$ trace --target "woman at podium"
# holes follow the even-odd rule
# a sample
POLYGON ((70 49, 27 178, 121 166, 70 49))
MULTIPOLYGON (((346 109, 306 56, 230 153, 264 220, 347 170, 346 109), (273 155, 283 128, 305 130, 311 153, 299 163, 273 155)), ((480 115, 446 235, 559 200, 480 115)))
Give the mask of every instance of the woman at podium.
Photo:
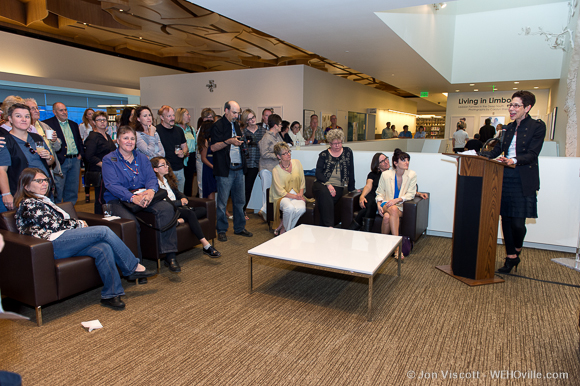
POLYGON ((504 266, 498 269, 498 273, 508 273, 520 263, 520 255, 526 233, 525 218, 537 218, 537 201, 536 194, 540 187, 539 178, 538 156, 542 148, 546 131, 546 127, 544 121, 532 119, 528 113, 534 105, 536 100, 534 94, 528 91, 518 91, 513 94, 508 106, 511 122, 505 126, 505 132, 502 140, 498 142, 490 152, 482 152, 481 155, 490 158, 494 158, 508 165, 515 165, 515 168, 504 168, 501 207, 500 211, 506 256, 504 266))
POLYGON ((415 172, 409 169, 410 155, 397 148, 394 152, 392 159, 393 168, 382 173, 376 192, 376 200, 379 214, 384 218, 381 227, 381 233, 386 234, 399 235, 399 223, 403 213, 403 202, 413 200, 417 192, 417 176, 415 172))

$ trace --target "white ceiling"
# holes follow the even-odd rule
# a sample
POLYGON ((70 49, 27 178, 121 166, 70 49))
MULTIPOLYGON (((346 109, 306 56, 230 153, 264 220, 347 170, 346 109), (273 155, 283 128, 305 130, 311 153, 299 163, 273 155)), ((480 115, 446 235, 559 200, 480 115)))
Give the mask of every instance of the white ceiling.
MULTIPOLYGON (((422 91, 429 91, 429 102, 418 98, 418 111, 445 111, 446 99, 442 92, 470 92, 476 88, 488 92, 493 84, 498 90, 511 90, 514 86, 512 81, 497 82, 492 79, 483 81, 471 87, 468 83, 452 84, 374 13, 385 12, 418 6, 432 5, 427 0, 366 0, 357 2, 350 0, 253 0, 247 3, 236 0, 193 0, 194 3, 295 45, 347 66, 417 95, 422 91)), ((564 0, 459 0, 442 11, 455 15, 490 11, 519 12, 513 8, 562 2, 564 0)), ((528 76, 529 79, 516 79, 521 83, 516 87, 532 89, 536 87, 550 88, 556 79, 540 79, 528 76)), ((494 25, 492 19, 488 28, 502 27, 494 25)), ((506 57, 511 52, 505 51, 506 57)))

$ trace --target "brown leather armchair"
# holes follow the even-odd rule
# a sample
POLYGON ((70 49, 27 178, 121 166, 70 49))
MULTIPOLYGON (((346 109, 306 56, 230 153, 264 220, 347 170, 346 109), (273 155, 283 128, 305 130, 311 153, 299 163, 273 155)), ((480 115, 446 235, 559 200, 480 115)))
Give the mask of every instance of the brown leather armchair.
MULTIPOLYGON (((348 193, 343 195, 339 203, 335 207, 335 224, 342 223, 344 228, 349 226, 352 220, 352 211, 346 210, 345 212, 344 208, 352 208, 354 197, 359 193, 348 193), (346 220, 348 221, 346 226, 344 226, 346 220), (350 213, 350 220, 348 217, 348 213, 350 213)), ((320 215, 315 202, 309 203, 307 201, 306 208, 306 212, 302 215, 297 223, 297 225, 303 224, 320 225, 320 215)), ((304 196, 308 198, 314 198, 313 188, 313 184, 316 179, 314 176, 305 176, 305 187, 304 196)), ((273 203, 269 203, 269 195, 270 189, 267 189, 267 220, 270 231, 271 229, 271 225, 273 221, 273 203)))
MULTIPOLYGON (((187 206, 195 208, 205 208, 206 212, 206 217, 198 218, 201 228, 206 239, 211 240, 212 246, 216 235, 216 211, 215 200, 200 198, 188 198, 189 202, 187 206)), ((162 256, 159 251, 157 231, 142 224, 141 225, 141 235, 140 235, 142 255, 144 259, 153 260, 157 261, 159 272, 162 256)), ((188 224, 184 223, 177 226, 177 243, 178 253, 191 249, 200 243, 199 239, 192 233, 188 224)), ((144 212, 140 212, 136 215, 149 224, 155 224, 155 218, 152 213, 144 212)))
MULTIPOLYGON (((78 256, 62 259, 54 259, 54 254, 51 242, 31 236, 19 235, 14 217, 15 211, 0 213, 0 233, 4 238, 5 246, 0 255, 0 286, 2 295, 31 306, 35 308, 37 325, 42 326, 42 318, 41 307, 50 303, 61 300, 87 290, 102 286, 102 282, 92 257, 86 256, 78 256)), ((104 220, 102 216, 89 213, 76 212, 71 202, 59 204, 72 218, 85 220, 90 226, 105 225, 121 238, 134 254, 137 254, 136 228, 134 221, 123 219, 108 221, 104 220)))
MULTIPOLYGON (((403 202, 403 216, 400 221, 399 234, 404 236, 408 236, 411 240, 415 242, 426 232, 428 224, 429 202, 430 197, 423 199, 416 194, 414 200, 403 202)), ((348 228, 360 210, 359 201, 360 194, 356 192, 351 206, 343 205, 343 228, 348 228)), ((377 212, 372 231, 379 234, 381 231, 382 218, 377 212)))

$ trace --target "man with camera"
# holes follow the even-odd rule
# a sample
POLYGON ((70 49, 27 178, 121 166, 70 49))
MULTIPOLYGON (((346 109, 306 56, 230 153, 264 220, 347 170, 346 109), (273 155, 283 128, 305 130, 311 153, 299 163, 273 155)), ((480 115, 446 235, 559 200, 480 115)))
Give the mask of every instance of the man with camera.
POLYGON ((234 234, 249 237, 254 235, 245 229, 246 222, 243 209, 245 202, 244 175, 246 168, 246 158, 240 145, 244 144, 240 127, 237 122, 240 111, 240 105, 234 101, 225 102, 223 117, 212 125, 210 130, 211 136, 211 149, 213 153, 213 171, 217 184, 217 224, 218 240, 223 242, 227 241, 226 232, 228 228, 228 219, 226 215, 226 207, 231 192, 234 229, 234 234))

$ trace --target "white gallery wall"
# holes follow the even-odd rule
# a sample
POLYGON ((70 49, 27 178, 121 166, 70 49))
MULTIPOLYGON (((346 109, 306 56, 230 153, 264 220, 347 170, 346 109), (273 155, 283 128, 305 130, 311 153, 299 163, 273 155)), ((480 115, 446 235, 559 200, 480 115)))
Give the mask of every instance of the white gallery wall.
POLYGON ((260 122, 262 109, 266 107, 282 107, 282 118, 291 121, 295 120, 302 121, 303 81, 303 66, 285 66, 255 69, 198 73, 141 78, 141 103, 152 108, 154 114, 161 105, 169 105, 175 108, 184 107, 189 109, 193 121, 196 122, 203 108, 208 107, 214 108, 219 115, 223 114, 224 104, 231 99, 237 101, 242 109, 249 108, 254 110, 260 122), (211 91, 207 86, 211 79, 217 87, 211 91))

